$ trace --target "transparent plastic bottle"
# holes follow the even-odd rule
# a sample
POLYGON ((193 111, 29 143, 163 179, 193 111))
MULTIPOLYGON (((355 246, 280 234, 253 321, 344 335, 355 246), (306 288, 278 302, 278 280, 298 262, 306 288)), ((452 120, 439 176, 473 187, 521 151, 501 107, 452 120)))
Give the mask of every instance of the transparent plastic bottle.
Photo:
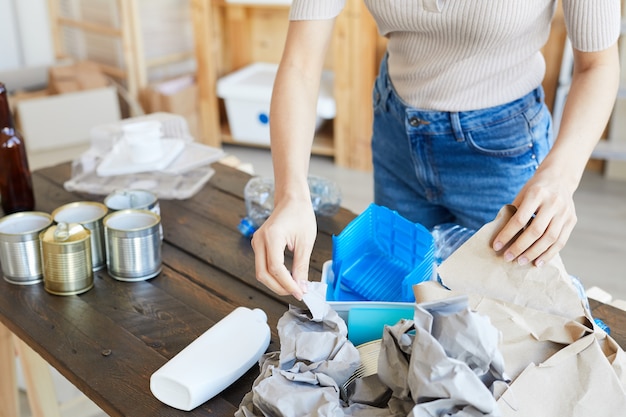
MULTIPOLYGON (((238 227, 239 231, 245 236, 250 237, 261 226, 271 213, 274 207, 274 183, 272 178, 253 177, 249 180, 244 189, 244 197, 247 215, 241 221, 238 227)), ((334 216, 339 210, 341 202, 341 191, 336 183, 328 179, 317 176, 311 175, 307 178, 310 191, 313 209, 317 215, 324 216, 334 216)))
POLYGON ((449 256, 472 236, 476 231, 453 223, 443 223, 435 226, 431 231, 434 240, 435 248, 435 260, 438 265, 445 261, 449 256))

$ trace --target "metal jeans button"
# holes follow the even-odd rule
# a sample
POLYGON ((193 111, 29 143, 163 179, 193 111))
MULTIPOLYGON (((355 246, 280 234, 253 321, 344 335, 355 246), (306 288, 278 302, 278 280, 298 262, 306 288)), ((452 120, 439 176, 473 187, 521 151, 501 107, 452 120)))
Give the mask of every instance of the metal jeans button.
POLYGON ((414 127, 416 127, 420 125, 427 125, 431 123, 425 120, 415 117, 411 117, 409 120, 409 124, 414 127))

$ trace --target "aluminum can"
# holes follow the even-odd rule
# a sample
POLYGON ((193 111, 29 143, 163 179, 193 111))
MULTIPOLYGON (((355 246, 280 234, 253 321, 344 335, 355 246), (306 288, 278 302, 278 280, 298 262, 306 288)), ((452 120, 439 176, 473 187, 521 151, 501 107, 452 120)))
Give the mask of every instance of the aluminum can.
MULTIPOLYGON (((147 190, 139 189, 121 189, 113 192, 104 199, 104 203, 110 211, 116 211, 128 209, 133 209, 148 210, 160 216, 161 214, 159 201, 157 195, 147 190)), ((162 225, 159 225, 159 231, 161 240, 163 240, 164 235, 162 225)))
POLYGON ((67 204, 55 209, 52 213, 53 220, 57 223, 78 223, 90 231, 90 236, 92 263, 92 269, 96 271, 106 267, 106 252, 104 246, 104 229, 102 220, 108 213, 108 209, 103 203, 90 201, 80 201, 67 204))
POLYGON ((108 195, 104 200, 104 204, 112 211, 117 211, 127 209, 143 209, 152 211, 158 215, 160 215, 160 208, 158 199, 156 194, 146 190, 136 189, 123 189, 121 190, 117 190, 108 195))
POLYGON ((80 224, 61 222, 50 227, 40 234, 42 254, 43 276, 44 287, 47 292, 57 295, 72 295, 84 293, 94 286, 91 249, 91 232, 80 224))
POLYGON ((105 232, 105 244, 107 256, 107 268, 110 276, 121 281, 140 281, 152 278, 159 274, 161 270, 161 251, 162 241, 160 237, 160 216, 148 210, 127 209, 113 212, 106 216, 103 221, 105 232))
POLYGON ((49 227, 53 222, 51 215, 42 212, 32 211, 11 214, 0 219, 0 262, 4 279, 12 284, 29 285, 39 283, 43 281, 43 274, 41 260, 40 233, 49 227))

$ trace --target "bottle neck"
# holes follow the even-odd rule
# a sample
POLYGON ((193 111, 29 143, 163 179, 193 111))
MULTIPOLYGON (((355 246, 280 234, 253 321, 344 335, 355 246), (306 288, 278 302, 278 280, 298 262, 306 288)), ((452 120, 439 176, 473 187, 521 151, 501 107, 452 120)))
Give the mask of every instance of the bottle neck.
POLYGON ((8 100, 8 95, 7 90, 4 84, 0 82, 0 129, 7 127, 13 129, 14 129, 14 125, 12 117, 8 100))

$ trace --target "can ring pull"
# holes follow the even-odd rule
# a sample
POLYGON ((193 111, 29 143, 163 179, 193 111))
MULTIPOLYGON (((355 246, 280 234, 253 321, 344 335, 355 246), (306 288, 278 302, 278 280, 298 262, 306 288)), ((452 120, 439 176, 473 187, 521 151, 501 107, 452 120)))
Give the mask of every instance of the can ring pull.
POLYGON ((64 222, 59 222, 54 232, 54 240, 57 241, 65 241, 69 238, 70 234, 69 227, 68 223, 64 222))
POLYGON ((84 228, 79 224, 69 224, 66 222, 59 222, 53 233, 54 241, 57 242, 63 242, 67 241, 70 237, 75 235, 81 232, 84 228))

